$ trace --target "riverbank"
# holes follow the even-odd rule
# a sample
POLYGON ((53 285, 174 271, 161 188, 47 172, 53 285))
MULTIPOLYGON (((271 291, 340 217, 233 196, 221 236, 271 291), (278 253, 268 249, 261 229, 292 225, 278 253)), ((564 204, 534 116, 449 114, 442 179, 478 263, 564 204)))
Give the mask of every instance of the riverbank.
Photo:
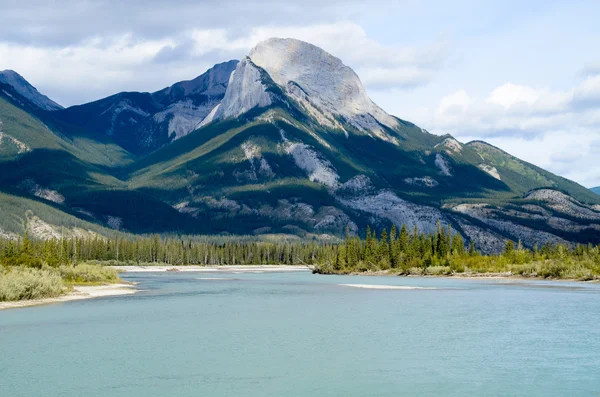
POLYGON ((471 273, 421 274, 405 274, 389 270, 380 270, 376 271, 356 272, 340 273, 319 273, 324 274, 360 276, 388 276, 412 278, 414 277, 433 278, 447 278, 470 279, 496 279, 519 280, 557 281, 568 282, 600 283, 600 279, 587 279, 565 278, 558 278, 534 276, 530 276, 508 272, 471 273))
POLYGON ((150 265, 138 266, 106 266, 119 272, 135 273, 138 272, 195 272, 218 273, 229 273, 233 274, 240 273, 262 273, 285 272, 312 271, 313 266, 283 265, 234 265, 212 266, 198 266, 190 265, 186 266, 150 265))
POLYGON ((58 297, 27 300, 0 302, 0 310, 50 304, 86 299, 90 299, 102 297, 115 296, 130 295, 139 291, 135 289, 133 284, 117 283, 116 284, 100 285, 85 285, 73 286, 71 290, 67 293, 58 297))

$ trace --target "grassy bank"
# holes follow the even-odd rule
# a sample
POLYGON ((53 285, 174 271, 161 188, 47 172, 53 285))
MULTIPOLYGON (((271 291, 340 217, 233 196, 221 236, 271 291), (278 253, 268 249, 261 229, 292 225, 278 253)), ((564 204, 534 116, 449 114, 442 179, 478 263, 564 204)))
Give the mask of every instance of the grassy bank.
POLYGON ((13 268, 4 272, 0 278, 0 302, 5 301, 13 301, 39 299, 59 296, 63 293, 64 289, 63 281, 58 273, 45 269, 17 268, 13 268))
POLYGON ((64 265, 53 267, 43 265, 39 268, 24 266, 20 265, 0 268, 0 302, 39 299, 56 297, 66 293, 70 285, 115 283, 120 281, 118 274, 115 270, 95 265, 84 264, 64 265))
POLYGON ((347 237, 345 243, 337 246, 335 255, 332 259, 319 262, 314 269, 314 273, 329 274, 379 273, 394 275, 423 275, 440 276, 463 275, 495 275, 557 279, 569 279, 585 281, 600 280, 600 246, 588 245, 567 246, 546 244, 540 247, 525 248, 522 244, 507 240, 503 251, 496 254, 481 254, 476 250, 472 241, 466 246, 461 236, 449 227, 445 228, 439 226, 435 234, 427 235, 418 231, 409 232, 403 227, 399 233, 393 227, 389 234, 384 230, 379 237, 368 229, 365 240, 358 237, 347 237))
POLYGON ((596 253, 595 257, 584 255, 579 257, 547 258, 524 251, 524 258, 519 262, 503 254, 491 256, 475 255, 471 256, 459 255, 449 255, 442 264, 428 266, 426 262, 416 266, 406 265, 394 268, 386 264, 362 263, 351 265, 338 266, 334 263, 325 263, 315 266, 313 272, 320 274, 375 274, 405 276, 495 276, 569 280, 588 281, 600 280, 600 256, 596 253))

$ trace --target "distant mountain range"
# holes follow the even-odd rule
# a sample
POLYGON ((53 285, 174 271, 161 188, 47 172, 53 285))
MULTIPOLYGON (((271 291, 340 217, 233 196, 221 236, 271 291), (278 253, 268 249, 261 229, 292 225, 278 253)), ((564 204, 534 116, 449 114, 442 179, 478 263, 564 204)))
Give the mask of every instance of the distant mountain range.
POLYGON ((528 246, 551 243, 600 242, 600 197, 584 187, 521 160, 483 141, 461 143, 449 135, 439 136, 389 114, 372 102, 357 75, 339 59, 311 44, 292 39, 270 39, 260 43, 244 59, 218 64, 194 80, 182 82, 154 93, 120 93, 88 104, 62 109, 22 79, 0 80, 0 212, 11 216, 0 216, 0 234, 22 233, 25 222, 34 235, 112 234, 116 230, 133 233, 242 234, 328 239, 363 230, 368 224, 377 229, 395 224, 432 232, 438 221, 459 231, 485 252, 501 250, 506 239, 521 240, 528 246))
POLYGON ((591 188, 591 192, 592 191, 595 193, 600 195, 600 185, 599 187, 591 188))

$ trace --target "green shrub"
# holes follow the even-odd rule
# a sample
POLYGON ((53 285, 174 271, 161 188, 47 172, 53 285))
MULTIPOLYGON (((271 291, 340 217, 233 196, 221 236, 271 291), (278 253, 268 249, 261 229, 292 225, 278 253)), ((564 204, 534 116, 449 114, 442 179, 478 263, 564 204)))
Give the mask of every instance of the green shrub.
POLYGON ((431 275, 447 275, 451 274, 452 271, 450 267, 446 266, 432 266, 426 269, 426 274, 431 275))
POLYGON ((46 269, 20 268, 14 268, 9 271, 0 275, 0 301, 9 301, 26 300, 46 298, 60 296, 63 292, 63 283, 60 276, 56 273, 46 269))
POLYGON ((58 268, 60 275, 65 281, 73 283, 88 283, 111 282, 115 282, 119 280, 117 271, 102 266, 86 264, 72 265, 63 265, 58 268))
POLYGON ((23 254, 13 256, 3 257, 0 261, 4 266, 10 267, 21 266, 31 268, 42 269, 42 261, 38 258, 26 253, 21 253, 23 254))

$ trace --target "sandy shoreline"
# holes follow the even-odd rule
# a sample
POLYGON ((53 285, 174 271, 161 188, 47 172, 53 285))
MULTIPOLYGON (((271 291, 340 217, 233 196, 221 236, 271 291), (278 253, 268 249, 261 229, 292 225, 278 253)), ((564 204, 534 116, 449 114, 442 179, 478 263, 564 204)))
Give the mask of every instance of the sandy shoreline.
POLYGON ((458 279, 507 280, 540 281, 565 282, 590 283, 600 283, 600 280, 589 280, 567 279, 552 278, 534 277, 530 277, 517 274, 507 273, 458 273, 434 275, 426 274, 419 275, 415 274, 406 275, 402 274, 393 273, 389 271, 375 271, 371 272, 355 272, 349 273, 346 275, 357 276, 390 276, 395 277, 418 278, 454 278, 458 279))
POLYGON ((121 283, 119 284, 114 284, 95 286, 74 286, 72 291, 64 295, 58 297, 33 300, 29 300, 5 302, 0 302, 0 310, 33 306, 72 301, 76 300, 89 299, 101 297, 113 296, 130 295, 139 291, 134 289, 134 285, 121 283))
POLYGON ((126 272, 130 273, 141 272, 165 272, 169 271, 178 272, 196 272, 219 273, 229 273, 233 274, 240 273, 262 273, 285 272, 289 272, 308 271, 313 270, 311 266, 274 265, 245 265, 235 266, 231 265, 221 266, 153 266, 111 266, 109 267, 120 272, 126 272))
POLYGON ((412 286, 383 285, 363 284, 339 284, 340 286, 356 288, 367 289, 393 290, 427 290, 438 289, 436 288, 412 286))

